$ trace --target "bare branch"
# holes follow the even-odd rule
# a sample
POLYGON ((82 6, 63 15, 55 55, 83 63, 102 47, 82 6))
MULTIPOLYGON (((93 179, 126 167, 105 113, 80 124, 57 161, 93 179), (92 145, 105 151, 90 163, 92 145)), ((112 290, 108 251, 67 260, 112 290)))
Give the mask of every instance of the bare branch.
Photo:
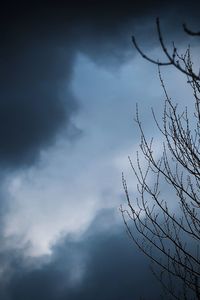
MULTIPOLYGON (((157 61, 149 57, 141 50, 136 41, 135 37, 132 38, 133 44, 136 49, 143 58, 152 63, 158 66, 159 77, 165 97, 165 99, 161 125, 158 121, 152 108, 153 118, 163 139, 163 150, 160 154, 160 158, 155 158, 153 139, 148 140, 144 132, 137 106, 135 119, 140 131, 140 151, 147 164, 145 169, 141 163, 137 151, 136 167, 129 156, 129 162, 137 181, 137 187, 138 195, 134 201, 130 197, 125 177, 122 174, 122 181, 128 205, 128 209, 121 208, 122 216, 129 235, 139 249, 157 265, 161 271, 160 276, 156 275, 159 281, 170 296, 176 299, 200 299, 200 257, 199 253, 200 235, 200 113, 200 78, 193 71, 193 65, 191 57, 190 48, 187 49, 184 55, 179 55, 177 49, 173 44, 172 56, 168 51, 162 35, 159 19, 156 22, 158 36, 161 48, 165 55, 168 61, 164 62, 157 61), (190 85, 194 99, 194 116, 196 124, 189 119, 187 107, 179 113, 177 104, 174 104, 167 92, 164 81, 161 74, 160 67, 168 65, 172 65, 186 76, 187 82, 190 85), (165 183, 171 193, 178 208, 176 214, 169 206, 168 199, 162 199, 162 184, 165 183), (137 237, 129 222, 133 224, 136 231, 140 238, 137 237)), ((184 25, 185 32, 191 35, 199 35, 199 32, 192 32, 184 25)))
POLYGON ((195 32, 189 29, 188 28, 186 24, 184 22, 183 27, 184 31, 188 34, 192 36, 200 36, 200 31, 195 32))

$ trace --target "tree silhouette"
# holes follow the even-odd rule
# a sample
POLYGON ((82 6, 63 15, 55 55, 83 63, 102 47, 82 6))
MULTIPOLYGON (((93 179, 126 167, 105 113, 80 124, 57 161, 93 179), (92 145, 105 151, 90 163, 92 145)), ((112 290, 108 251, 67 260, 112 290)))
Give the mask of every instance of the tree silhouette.
MULTIPOLYGON (((153 273, 161 283, 166 293, 166 297, 178 299, 200 299, 200 255, 199 251, 200 241, 200 76, 194 72, 190 49, 189 46, 183 56, 179 54, 173 43, 172 55, 166 46, 160 26, 158 18, 156 22, 159 41, 167 60, 163 62, 150 58, 142 51, 134 36, 132 40, 134 46, 144 59, 158 66, 158 71, 165 98, 161 125, 152 109, 152 116, 163 139, 163 150, 158 159, 155 154, 153 140, 148 141, 142 126, 137 107, 135 120, 140 130, 140 151, 137 155, 136 164, 129 158, 130 164, 136 178, 138 194, 136 200, 132 200, 128 190, 127 183, 122 173, 122 180, 128 205, 127 209, 121 208, 123 219, 130 237, 144 254, 150 258, 153 263, 153 273), (173 66, 186 76, 187 82, 192 89, 194 109, 194 115, 190 118, 187 107, 180 113, 177 106, 171 99, 168 93, 160 71, 161 66, 173 66), (163 197, 162 188, 164 182, 167 187, 173 202, 178 204, 176 211, 169 204, 169 200, 163 197), (141 162, 141 153, 147 164, 145 169, 141 162), (139 234, 135 234, 135 228, 139 234)), ((200 36, 200 32, 194 32, 183 25, 184 32, 193 36, 200 36)), ((192 105, 191 99, 188 105, 192 105)))

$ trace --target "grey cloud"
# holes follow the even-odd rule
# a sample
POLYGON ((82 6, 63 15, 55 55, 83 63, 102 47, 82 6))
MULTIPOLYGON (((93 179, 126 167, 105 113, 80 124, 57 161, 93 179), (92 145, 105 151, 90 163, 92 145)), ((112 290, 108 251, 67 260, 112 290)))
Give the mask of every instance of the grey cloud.
MULTIPOLYGON (((88 56, 97 63, 106 66, 120 63, 129 57, 130 37, 135 26, 139 24, 149 33, 147 26, 149 18, 153 21, 157 15, 163 16, 171 12, 172 18, 177 17, 177 23, 187 16, 193 27, 198 25, 199 4, 194 5, 190 2, 187 7, 185 1, 164 4, 159 1, 149 1, 147 6, 141 1, 124 1, 78 1, 68 2, 52 1, 31 4, 30 0, 26 5, 11 1, 0 9, 0 34, 1 38, 0 57, 1 64, 0 73, 0 166, 15 167, 33 164, 39 156, 40 151, 52 143, 64 127, 73 128, 72 120, 73 116, 79 110, 79 104, 70 91, 70 81, 77 52, 82 52, 88 56)), ((123 229, 117 226, 108 230, 99 229, 108 220, 101 217, 93 223, 88 231, 79 241, 67 236, 54 246, 51 260, 36 266, 27 264, 22 255, 14 252, 1 253, 0 264, 7 262, 8 268, 8 273, 0 284, 0 298, 4 300, 30 300, 34 299, 61 300, 93 299, 120 300, 137 299, 144 294, 148 300, 159 298, 159 288, 150 275, 146 266, 147 262, 131 245, 123 229), (80 277, 77 269, 80 263, 82 270, 80 277)), ((173 23, 170 18, 170 31, 174 30, 173 23)), ((109 220, 113 215, 107 215, 109 220)))
POLYGON ((160 3, 160 1, 152 1, 147 3, 128 1, 89 1, 57 2, 53 1, 29 2, 11 1, 2 5, 0 23, 0 34, 1 38, 0 57, 1 64, 0 75, 0 166, 18 167, 34 163, 39 156, 40 151, 52 143, 57 135, 64 126, 71 127, 73 114, 77 112, 79 106, 70 91, 70 81, 75 57, 78 52, 83 52, 96 62, 106 66, 118 64, 129 57, 131 52, 130 36, 135 25, 140 24, 144 27, 149 17, 153 20, 158 15, 164 15, 173 10, 174 15, 179 11, 179 20, 186 14, 192 15, 195 21, 196 6, 190 4, 188 9, 185 1, 177 2, 172 5, 160 3), (59 96, 65 84, 65 95, 59 96))
POLYGON ((27 45, 18 44, 14 48, 1 51, 2 60, 0 78, 0 166, 4 166, 11 165, 18 166, 34 162, 38 155, 40 150, 53 142, 53 139, 60 128, 65 125, 69 125, 71 116, 77 111, 77 104, 70 92, 69 85, 69 75, 73 61, 73 55, 65 49, 59 48, 59 45, 53 45, 49 42, 40 42, 32 40, 30 41, 28 37, 26 41, 27 45))
POLYGON ((30 264, 24 263, 22 258, 17 259, 17 255, 13 256, 14 257, 8 278, 10 278, 6 283, 2 283, 1 293, 7 297, 0 297, 4 300, 30 300, 35 299, 58 300, 71 299, 69 300, 87 299, 124 300, 138 299, 143 296, 147 299, 159 299, 160 293, 159 285, 152 276, 147 266, 147 262, 145 258, 139 254, 130 242, 122 224, 118 225, 111 221, 114 217, 113 212, 108 212, 104 211, 97 217, 88 230, 81 239, 76 240, 71 237, 66 237, 62 239, 54 246, 52 256, 50 262, 44 262, 36 267, 30 264), (110 224, 102 229, 102 222, 110 224))

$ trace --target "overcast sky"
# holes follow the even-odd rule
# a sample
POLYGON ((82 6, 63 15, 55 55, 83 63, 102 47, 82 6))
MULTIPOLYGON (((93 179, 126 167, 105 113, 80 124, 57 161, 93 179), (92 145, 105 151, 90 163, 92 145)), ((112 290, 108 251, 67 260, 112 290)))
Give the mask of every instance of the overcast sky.
MULTIPOLYGON (((121 172, 125 173, 130 182, 129 187, 132 194, 136 195, 136 181, 132 175, 128 161, 128 154, 134 159, 139 145, 139 132, 133 120, 137 102, 147 135, 155 137, 156 146, 155 153, 159 153, 161 143, 152 120, 150 108, 154 106, 157 113, 161 113, 163 102, 163 92, 160 86, 156 67, 141 58, 131 44, 131 34, 135 34, 146 52, 156 58, 162 57, 157 40, 155 25, 155 17, 160 16, 163 33, 169 43, 174 39, 182 50, 189 43, 182 31, 181 24, 186 21, 190 27, 199 30, 199 5, 186 1, 148 1, 148 5, 143 1, 63 1, 24 3, 17 1, 2 5, 0 11, 0 34, 1 38, 0 55, 0 253, 0 299, 5 300, 79 300, 132 300, 144 297, 149 300, 160 299, 160 290, 148 267, 149 262, 136 248, 127 236, 119 210, 120 203, 126 205, 121 180, 121 172)), ((169 67, 163 71, 169 91, 173 98, 184 106, 190 96, 188 89, 183 87, 185 78, 169 67)), ((198 63, 198 44, 194 43, 194 58, 198 63)))

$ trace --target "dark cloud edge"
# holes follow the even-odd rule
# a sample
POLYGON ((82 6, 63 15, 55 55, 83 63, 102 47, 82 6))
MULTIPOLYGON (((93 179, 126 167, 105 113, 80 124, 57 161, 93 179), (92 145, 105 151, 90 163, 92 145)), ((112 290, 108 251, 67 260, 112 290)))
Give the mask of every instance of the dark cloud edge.
POLYGON ((150 271, 148 262, 144 256, 140 254, 130 241, 126 233, 122 222, 116 221, 116 213, 111 210, 102 210, 95 218, 93 222, 83 236, 79 239, 75 239, 71 236, 62 237, 52 248, 52 254, 50 258, 45 257, 33 260, 25 257, 16 252, 12 253, 7 253, 1 254, 0 258, 8 261, 9 268, 1 280, 0 295, 2 300, 40 300, 44 299, 49 300, 61 300, 68 299, 73 300, 84 299, 127 300, 138 299, 145 296, 147 300, 159 299, 161 291, 159 285, 153 277, 150 271), (102 227, 102 224, 107 225, 102 227))
POLYGON ((128 1, 75 1, 71 3, 67 1, 48 1, 24 3, 16 1, 2 4, 0 23, 0 33, 2 44, 0 50, 1 63, 0 82, 0 164, 1 168, 19 168, 36 163, 42 149, 46 149, 55 142, 57 136, 64 126, 71 128, 72 116, 78 112, 79 105, 78 100, 74 98, 70 91, 70 81, 77 51, 90 57, 94 62, 105 66, 121 64, 125 59, 129 59, 134 54, 130 40, 131 35, 137 25, 142 25, 141 39, 145 40, 144 47, 153 47, 154 43, 150 38, 149 20, 154 20, 157 15, 170 20, 167 31, 174 31, 173 20, 180 20, 187 15, 193 23, 197 22, 197 4, 186 5, 187 1, 169 3, 160 5, 160 1, 152 1, 147 3, 128 1), (64 101, 59 96, 63 85, 67 88, 64 101))

